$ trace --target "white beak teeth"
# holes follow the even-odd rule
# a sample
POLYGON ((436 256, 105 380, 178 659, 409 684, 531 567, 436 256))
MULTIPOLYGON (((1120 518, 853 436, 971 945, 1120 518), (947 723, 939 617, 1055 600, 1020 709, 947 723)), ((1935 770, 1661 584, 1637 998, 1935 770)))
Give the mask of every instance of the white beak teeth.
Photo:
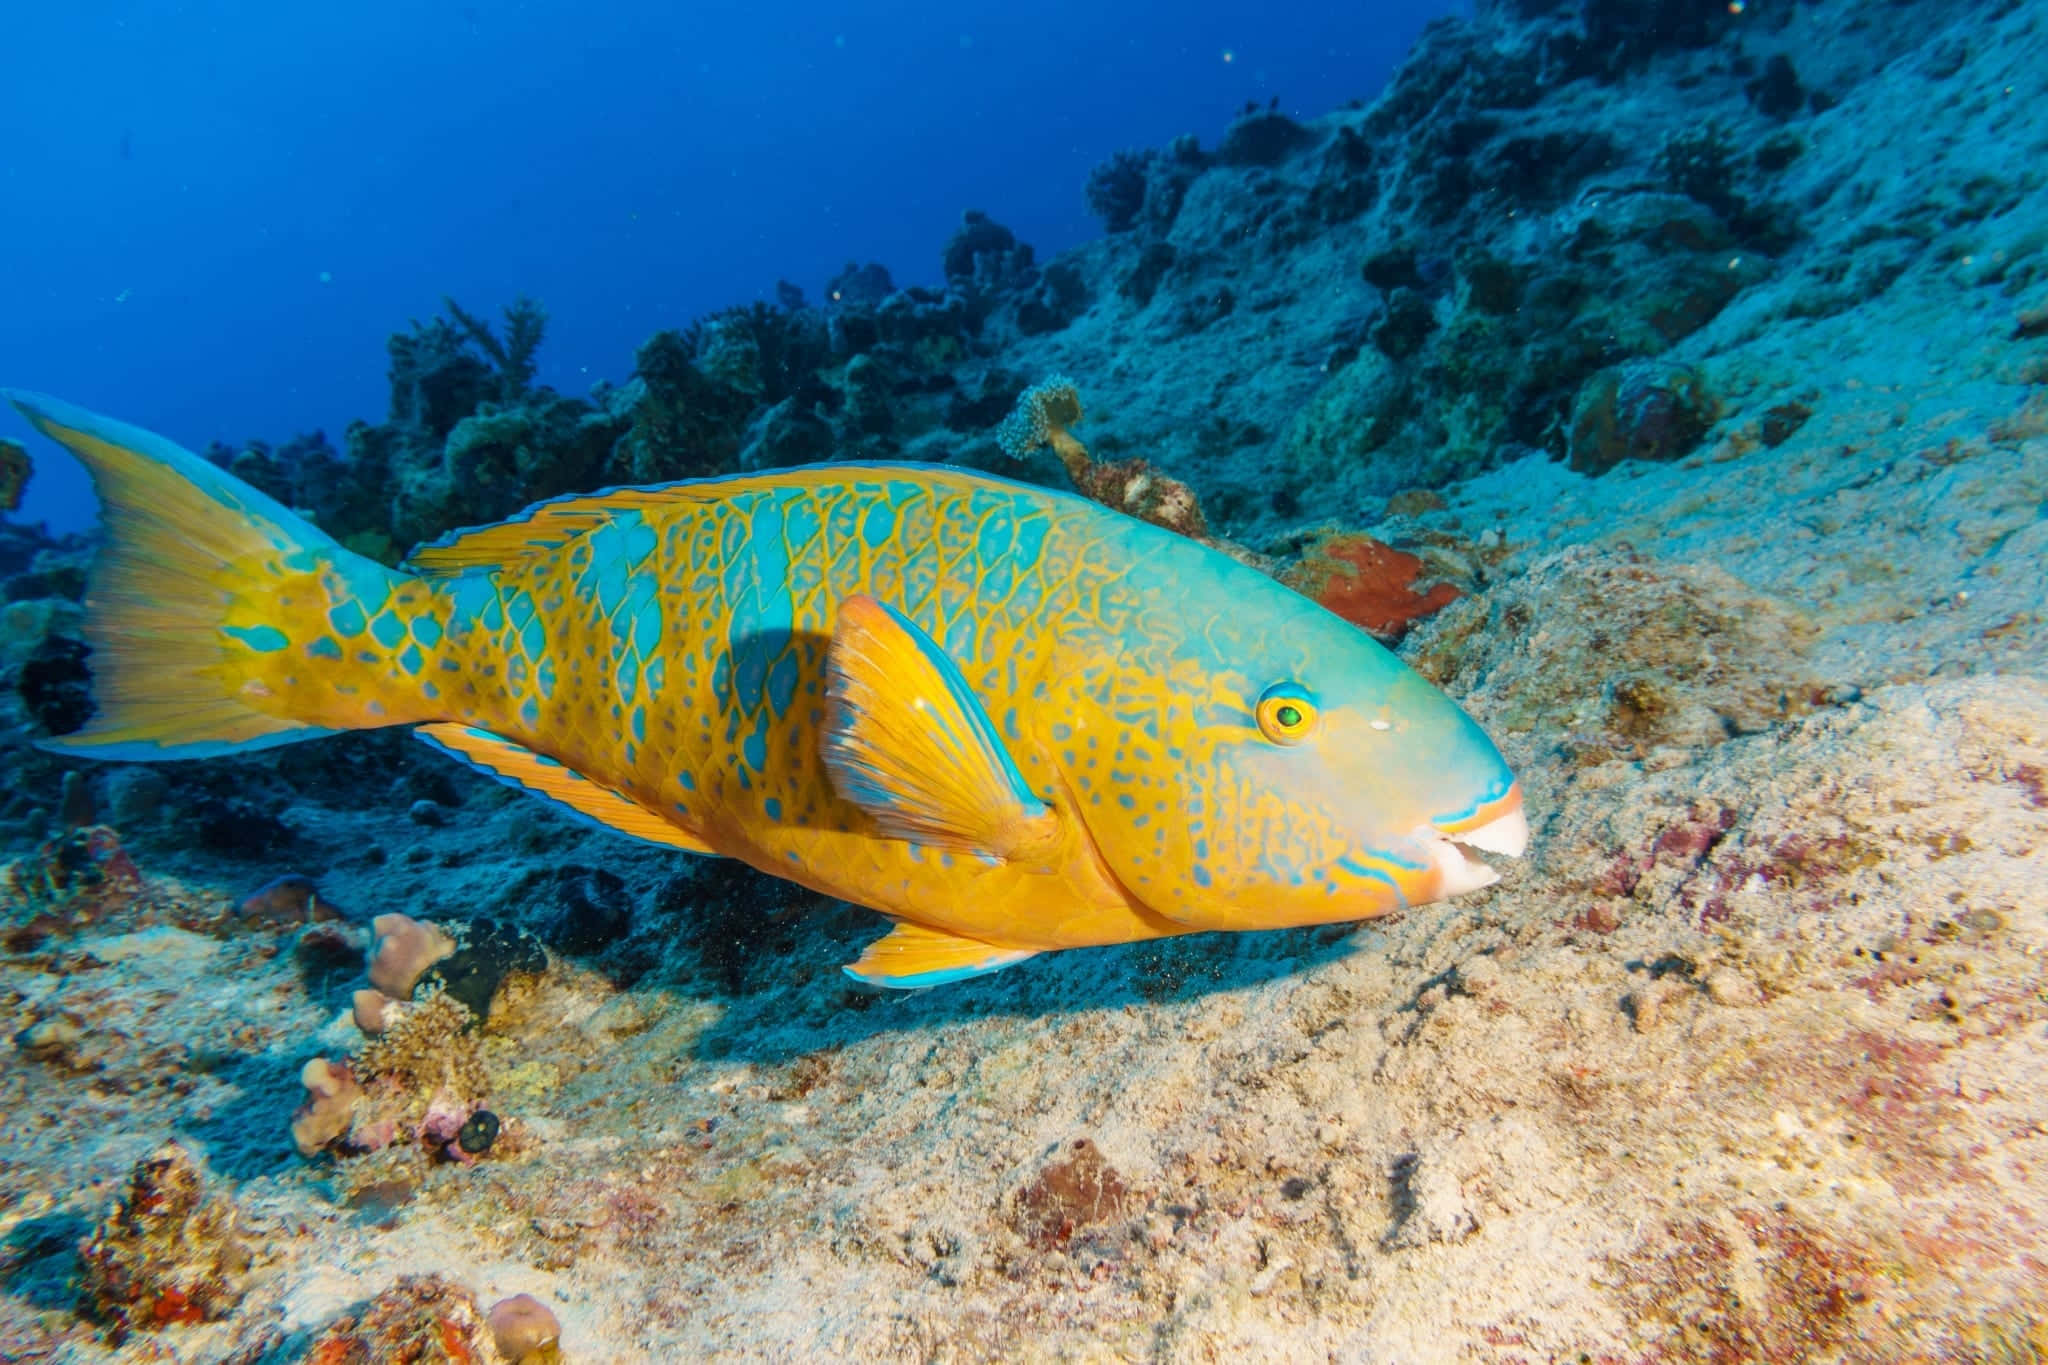
POLYGON ((1526 851, 1529 837, 1529 829, 1525 813, 1518 805, 1514 810, 1478 828, 1453 836, 1457 841, 1485 851, 1518 858, 1526 851))
POLYGON ((1467 858, 1461 849, 1433 826, 1423 826, 1414 833, 1442 877, 1442 896, 1453 897, 1489 886, 1499 880, 1499 874, 1486 864, 1467 858))

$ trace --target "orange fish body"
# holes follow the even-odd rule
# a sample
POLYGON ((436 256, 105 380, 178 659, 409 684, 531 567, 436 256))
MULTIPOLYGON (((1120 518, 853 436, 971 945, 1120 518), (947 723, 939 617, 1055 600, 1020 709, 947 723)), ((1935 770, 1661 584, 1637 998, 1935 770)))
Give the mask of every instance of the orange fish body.
POLYGON ((1186 933, 1363 919, 1491 882, 1457 844, 1519 855, 1526 837, 1518 788, 1490 741, 1451 701, 1350 625, 1224 554, 1075 497, 946 467, 838 465, 565 498, 421 548, 397 571, 356 556, 266 497, 168 441, 44 398, 10 395, 40 428, 86 460, 105 501, 110 544, 95 567, 87 610, 99 715, 55 748, 128 760, 210 756, 357 728, 407 723, 439 748, 620 832, 698 853, 728 855, 898 921, 848 972, 880 984, 918 987, 999 968, 1041 951, 1186 933))

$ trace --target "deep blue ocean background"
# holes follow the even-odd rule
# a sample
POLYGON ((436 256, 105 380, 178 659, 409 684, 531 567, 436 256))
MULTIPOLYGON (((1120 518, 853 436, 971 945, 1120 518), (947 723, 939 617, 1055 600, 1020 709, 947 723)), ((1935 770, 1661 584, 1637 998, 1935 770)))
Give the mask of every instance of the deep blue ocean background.
MULTIPOLYGON (((384 337, 454 298, 487 317, 524 292, 552 314, 539 377, 568 394, 629 373, 635 346, 654 330, 797 283, 812 297, 849 260, 883 262, 900 285, 937 280, 941 248, 965 208, 984 208, 1047 257, 1100 231, 1082 195, 1089 169, 1116 151, 1194 133, 1210 146, 1248 100, 1307 116, 1376 92, 1424 23, 1458 4, 1273 7, 1254 3, 832 4, 515 3, 367 0, 345 8, 213 0, 173 4, 80 2, 16 7, 1 92, 0 383, 52 392, 201 447, 211 440, 277 439, 385 415, 384 337)), ((38 472, 21 515, 70 530, 93 517, 83 471, 37 441, 38 472)))

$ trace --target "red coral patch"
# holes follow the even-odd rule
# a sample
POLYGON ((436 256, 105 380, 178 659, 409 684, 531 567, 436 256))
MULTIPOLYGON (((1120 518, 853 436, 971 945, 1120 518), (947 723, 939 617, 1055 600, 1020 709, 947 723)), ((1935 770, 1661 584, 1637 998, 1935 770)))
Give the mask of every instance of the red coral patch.
POLYGON ((1452 583, 1438 583, 1421 592, 1414 587, 1425 566, 1419 558, 1364 535, 1348 534, 1329 536, 1309 550, 1302 560, 1284 578, 1289 585, 1343 618, 1384 640, 1399 639, 1415 622, 1438 611, 1462 594, 1452 583))

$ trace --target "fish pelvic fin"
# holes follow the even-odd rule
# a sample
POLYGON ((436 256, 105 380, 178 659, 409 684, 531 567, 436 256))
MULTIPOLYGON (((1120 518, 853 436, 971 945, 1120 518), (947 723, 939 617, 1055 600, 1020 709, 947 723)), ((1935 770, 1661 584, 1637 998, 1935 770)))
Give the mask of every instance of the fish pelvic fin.
POLYGON ((1009 861, 1045 858, 1058 838, 1057 816, 1028 787, 981 704, 944 650, 902 613, 866 594, 855 594, 841 604, 828 657, 828 716, 821 753, 838 793, 864 811, 887 836, 922 845, 1009 861))
POLYGON ((858 960, 841 968, 846 975, 865 984, 896 989, 919 989, 995 972, 1035 955, 1036 950, 995 945, 906 921, 899 921, 892 932, 869 946, 858 960))
POLYGON ((582 820, 629 837, 699 855, 720 856, 707 843, 623 795, 580 774, 558 761, 481 728, 457 723, 439 723, 420 726, 413 734, 434 749, 457 759, 502 782, 550 801, 582 820))
POLYGON ((83 729, 40 742, 51 751, 128 761, 213 757, 317 738, 343 728, 384 723, 379 702, 341 702, 337 692, 355 693, 339 643, 315 635, 328 610, 367 596, 386 602, 402 577, 350 551, 269 497, 163 437, 38 394, 0 390, 35 427, 84 462, 100 497, 106 536, 88 577, 85 628, 95 714, 83 729))

